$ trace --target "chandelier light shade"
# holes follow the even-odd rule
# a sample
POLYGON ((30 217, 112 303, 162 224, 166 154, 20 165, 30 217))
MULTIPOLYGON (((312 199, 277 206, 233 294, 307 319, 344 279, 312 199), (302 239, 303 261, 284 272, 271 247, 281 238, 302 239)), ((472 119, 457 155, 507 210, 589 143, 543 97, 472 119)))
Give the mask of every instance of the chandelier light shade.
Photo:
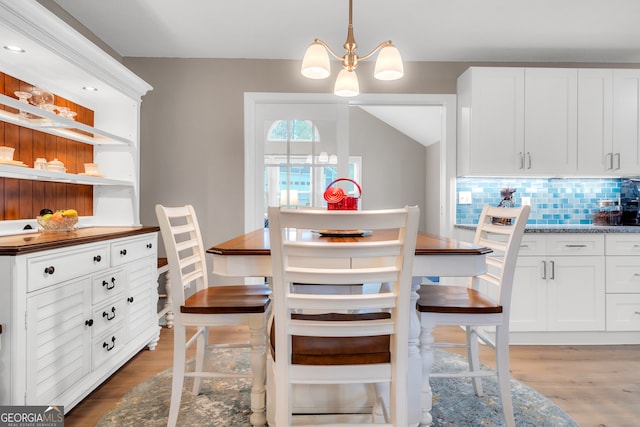
POLYGON ((320 43, 314 42, 308 48, 303 59, 301 70, 302 75, 311 79, 323 79, 329 77, 330 73, 330 60, 326 49, 320 43))
POLYGON ((359 85, 357 76, 355 71, 350 71, 346 69, 342 69, 339 73, 335 83, 334 90, 334 94, 340 96, 347 97, 351 97, 359 95, 359 85))
POLYGON ((376 61, 374 72, 374 78, 381 80, 395 80, 403 77, 404 73, 402 60, 398 50, 390 40, 381 43, 366 55, 359 57, 356 52, 357 44, 353 35, 352 12, 352 0, 349 0, 349 20, 347 38, 343 46, 346 52, 343 56, 337 55, 324 41, 317 39, 309 46, 302 61, 301 72, 303 76, 313 79, 325 79, 331 74, 329 54, 341 61, 343 69, 339 72, 334 88, 334 94, 347 97, 359 95, 359 87, 358 80, 355 70, 359 62, 370 58, 379 51, 376 61))

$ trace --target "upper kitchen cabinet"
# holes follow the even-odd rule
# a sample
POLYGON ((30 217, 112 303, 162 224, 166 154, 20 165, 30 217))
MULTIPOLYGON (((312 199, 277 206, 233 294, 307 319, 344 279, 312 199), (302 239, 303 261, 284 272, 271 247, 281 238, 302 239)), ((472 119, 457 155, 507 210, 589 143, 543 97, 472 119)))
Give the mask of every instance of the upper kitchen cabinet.
POLYGON ((579 69, 578 74, 578 167, 581 174, 587 176, 637 176, 640 166, 640 70, 628 69, 579 69))
POLYGON ((139 225, 139 122, 142 96, 152 89, 148 84, 35 1, 0 0, 0 47, 0 73, 3 77, 0 88, 0 144, 15 147, 14 164, 0 164, 0 184, 5 194, 0 225, 0 233, 35 222, 33 213, 44 207, 53 209, 74 208, 77 202, 86 214, 80 218, 80 225, 139 225), (53 94, 57 106, 77 107, 78 117, 70 118, 20 101, 15 91, 29 91, 37 87, 53 94), (50 162, 54 156, 65 163, 66 171, 40 170, 33 167, 35 158, 44 157, 50 162), (98 163, 100 175, 84 176, 83 163, 98 163), (6 46, 20 46, 21 52, 10 51, 6 46))
POLYGON ((573 69, 472 67, 458 78, 458 176, 564 175, 574 173, 577 169, 576 142, 577 100, 577 71, 573 69))
POLYGON ((612 126, 613 130, 611 150, 605 153, 605 157, 609 156, 608 170, 617 175, 628 176, 637 176, 640 171, 640 70, 613 70, 613 111, 612 126))
POLYGON ((458 134, 457 167, 459 175, 472 175, 489 176, 499 174, 520 174, 524 166, 523 150, 524 142, 524 68, 516 68, 472 67, 459 77, 457 82, 458 134))
POLYGON ((577 170, 577 69, 525 68, 524 146, 522 150, 523 158, 521 171, 527 174, 546 175, 559 175, 574 174, 577 170))

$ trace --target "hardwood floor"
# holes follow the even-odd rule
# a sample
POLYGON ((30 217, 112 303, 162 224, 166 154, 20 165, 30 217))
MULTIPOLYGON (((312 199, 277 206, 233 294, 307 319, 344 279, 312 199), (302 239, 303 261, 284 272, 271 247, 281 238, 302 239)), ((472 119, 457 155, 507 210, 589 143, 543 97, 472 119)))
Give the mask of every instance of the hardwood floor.
MULTIPOLYGON (((620 346, 511 346, 511 366, 512 376, 542 393, 571 415, 582 427, 634 427, 640 425, 640 345, 620 346)), ((65 427, 91 427, 123 397, 131 388, 170 366, 172 362, 173 330, 162 328, 160 341, 155 351, 144 350, 117 372, 111 378, 74 408, 65 417, 65 427)), ((455 326, 436 330, 437 337, 446 339, 462 338, 462 331, 455 326)), ((228 328, 222 332, 226 338, 243 339, 247 331, 242 328, 228 328)), ((484 363, 493 367, 492 352, 483 348, 482 355, 484 363)))

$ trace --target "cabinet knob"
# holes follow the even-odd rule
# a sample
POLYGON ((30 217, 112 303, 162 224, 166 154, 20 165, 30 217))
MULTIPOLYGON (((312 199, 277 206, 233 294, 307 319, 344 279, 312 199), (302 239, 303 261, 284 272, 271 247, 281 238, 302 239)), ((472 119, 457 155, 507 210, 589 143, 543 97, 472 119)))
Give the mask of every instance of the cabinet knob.
POLYGON ((116 340, 115 336, 112 336, 111 343, 112 344, 106 343, 108 342, 103 342, 103 348, 106 348, 107 351, 111 351, 115 346, 115 340, 116 340))
POLYGON ((134 301, 134 298, 132 297, 128 297, 127 300, 130 304, 131 303, 134 301))
POLYGON ((88 319, 90 320, 85 321, 85 325, 91 327, 93 324, 93 319, 88 319))
POLYGON ((151 249, 153 247, 152 243, 149 243, 145 246, 149 249, 151 249))
POLYGON ((44 273, 47 274, 51 275, 54 274, 55 270, 54 266, 49 266, 44 269, 44 273))
POLYGON ((120 251, 120 255, 125 256, 127 254, 127 250, 126 249, 123 249, 120 251))
POLYGON ((94 256, 93 260, 95 261, 93 262, 101 262, 101 256, 99 255, 95 255, 97 256, 94 256))

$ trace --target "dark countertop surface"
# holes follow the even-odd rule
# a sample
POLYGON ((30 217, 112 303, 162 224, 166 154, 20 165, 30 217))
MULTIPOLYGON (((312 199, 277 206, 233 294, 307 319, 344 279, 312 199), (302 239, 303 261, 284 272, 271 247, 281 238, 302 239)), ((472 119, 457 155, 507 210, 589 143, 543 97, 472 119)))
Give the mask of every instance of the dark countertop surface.
MULTIPOLYGON (((525 233, 640 233, 640 226, 595 226, 590 224, 586 225, 581 225, 562 224, 558 225, 527 225, 525 229, 525 233)), ((453 227, 474 231, 476 228, 476 224, 457 224, 453 227)))
POLYGON ((0 237, 0 256, 7 255, 16 255, 64 247, 93 242, 156 232, 160 230, 158 226, 124 226, 122 227, 90 227, 78 229, 68 233, 45 233, 37 232, 26 234, 4 236, 0 237))

